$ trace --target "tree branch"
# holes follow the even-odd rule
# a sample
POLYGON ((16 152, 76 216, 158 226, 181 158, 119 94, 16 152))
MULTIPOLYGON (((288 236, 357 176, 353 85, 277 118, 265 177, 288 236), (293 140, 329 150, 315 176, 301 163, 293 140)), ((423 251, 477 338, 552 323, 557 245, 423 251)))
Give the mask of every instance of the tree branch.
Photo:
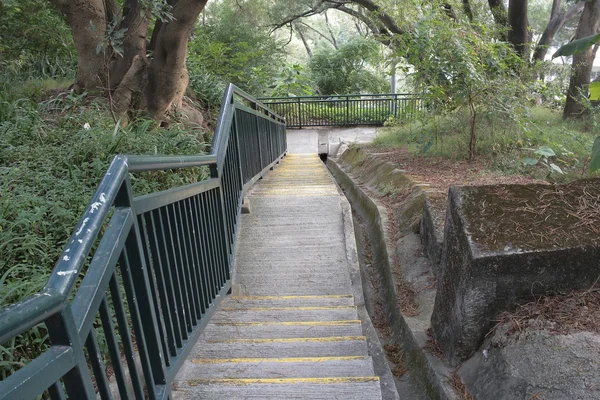
POLYGON ((574 4, 565 11, 556 13, 552 17, 536 46, 532 60, 534 61, 543 61, 545 58, 549 47, 555 35, 564 25, 564 24, 578 15, 582 12, 586 2, 579 2, 574 4))

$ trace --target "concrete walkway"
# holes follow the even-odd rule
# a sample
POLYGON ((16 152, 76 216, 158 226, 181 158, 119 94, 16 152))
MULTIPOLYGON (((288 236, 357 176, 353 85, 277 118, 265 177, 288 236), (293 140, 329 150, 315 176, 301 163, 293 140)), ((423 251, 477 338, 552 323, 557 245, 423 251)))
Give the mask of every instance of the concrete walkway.
POLYGON ((380 379, 376 375, 353 295, 348 262, 340 197, 332 177, 316 154, 291 154, 247 194, 252 213, 242 215, 237 247, 234 280, 234 295, 223 302, 178 374, 176 384, 179 398, 210 399, 381 399, 380 379))

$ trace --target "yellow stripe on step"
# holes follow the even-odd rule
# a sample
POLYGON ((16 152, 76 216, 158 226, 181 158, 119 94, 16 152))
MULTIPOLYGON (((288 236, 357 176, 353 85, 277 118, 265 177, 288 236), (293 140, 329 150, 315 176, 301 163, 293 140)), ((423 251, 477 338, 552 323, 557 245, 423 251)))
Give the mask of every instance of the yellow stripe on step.
POLYGON ((301 311, 324 310, 328 310, 351 309, 356 309, 356 306, 306 306, 302 307, 257 307, 235 308, 220 308, 219 311, 281 311, 301 311))
POLYGON ((331 337, 295 338, 276 338, 254 339, 237 339, 215 340, 206 340, 206 343, 283 343, 306 342, 336 342, 358 340, 366 340, 366 336, 329 336, 331 337))
POLYGON ((213 359, 202 358, 200 359, 192 359, 192 363, 199 364, 235 363, 308 363, 312 363, 334 361, 340 361, 357 360, 368 359, 368 356, 333 356, 329 357, 309 357, 275 358, 235 358, 213 359))
POLYGON ((362 383, 367 382, 379 382, 379 376, 364 376, 362 377, 334 377, 312 378, 227 378, 199 379, 189 380, 185 382, 191 386, 195 386, 205 384, 245 385, 258 384, 301 384, 305 383, 322 384, 362 383))
POLYGON ((352 298, 353 296, 349 294, 345 295, 324 295, 320 296, 316 295, 295 295, 273 296, 230 296, 229 299, 234 300, 276 300, 309 299, 333 299, 348 298, 352 298))
POLYGON ((211 322, 211 324, 218 325, 243 326, 260 326, 271 325, 294 326, 345 326, 359 324, 362 322, 359 320, 335 320, 333 321, 275 321, 253 322, 230 322, 226 321, 220 322, 211 322))

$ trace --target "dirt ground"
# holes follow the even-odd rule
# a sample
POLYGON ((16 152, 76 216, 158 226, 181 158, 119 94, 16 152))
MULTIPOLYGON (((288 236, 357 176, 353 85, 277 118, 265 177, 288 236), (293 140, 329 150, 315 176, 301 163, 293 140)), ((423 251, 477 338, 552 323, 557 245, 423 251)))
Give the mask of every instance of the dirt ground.
POLYGON ((483 160, 478 159, 471 162, 465 161, 459 161, 436 157, 424 157, 416 156, 405 149, 383 150, 365 145, 364 150, 376 157, 393 163, 417 181, 429 184, 433 190, 428 197, 432 210, 432 217, 439 228, 443 230, 447 201, 447 195, 449 187, 455 185, 470 185, 475 186, 497 184, 529 184, 533 183, 546 184, 546 181, 531 178, 520 175, 497 174, 489 170, 483 160))

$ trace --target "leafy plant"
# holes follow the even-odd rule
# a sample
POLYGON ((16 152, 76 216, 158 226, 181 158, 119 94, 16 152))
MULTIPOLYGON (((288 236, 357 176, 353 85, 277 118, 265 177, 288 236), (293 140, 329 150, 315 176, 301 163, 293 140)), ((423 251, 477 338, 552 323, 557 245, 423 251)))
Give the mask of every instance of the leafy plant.
POLYGON ((549 160, 554 157, 556 157, 556 154, 550 147, 542 146, 533 152, 536 157, 524 157, 522 161, 524 165, 532 166, 540 164, 545 166, 548 170, 549 174, 554 172, 556 173, 563 174, 563 170, 559 166, 549 160))

